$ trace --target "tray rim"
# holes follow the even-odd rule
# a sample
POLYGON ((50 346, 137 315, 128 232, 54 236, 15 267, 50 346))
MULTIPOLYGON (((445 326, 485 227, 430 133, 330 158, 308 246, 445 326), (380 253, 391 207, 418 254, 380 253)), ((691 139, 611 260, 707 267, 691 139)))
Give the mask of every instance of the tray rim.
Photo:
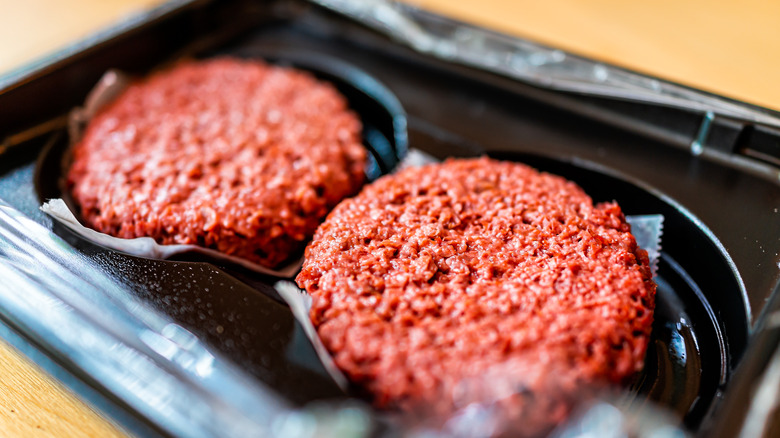
MULTIPOLYGON (((70 62, 73 60, 72 56, 83 52, 82 50, 88 50, 118 37, 126 35, 129 32, 149 23, 143 20, 134 21, 120 31, 114 32, 109 32, 97 35, 90 39, 83 41, 84 44, 79 46, 81 50, 65 53, 63 57, 54 57, 28 71, 22 72, 10 85, 3 82, 4 77, 0 79, 0 94, 15 86, 28 81, 33 80, 40 75, 48 74, 55 70, 60 64, 70 62)), ((150 20, 155 20, 169 13, 175 13, 185 8, 197 3, 203 3, 196 0, 185 0, 183 1, 175 1, 164 4, 166 5, 175 4, 171 9, 167 9, 160 11, 161 15, 150 14, 147 18, 150 20)), ((756 106, 736 101, 747 106, 756 106)), ((771 109, 766 111, 773 112, 771 109)), ((755 107, 761 109, 761 107, 755 107)))

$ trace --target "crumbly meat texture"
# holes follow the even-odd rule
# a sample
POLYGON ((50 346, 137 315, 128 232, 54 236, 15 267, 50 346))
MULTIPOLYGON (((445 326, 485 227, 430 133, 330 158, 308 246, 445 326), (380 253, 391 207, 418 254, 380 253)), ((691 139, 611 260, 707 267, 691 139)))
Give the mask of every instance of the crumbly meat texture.
POLYGON ((366 153, 361 143, 361 123, 347 105, 346 99, 330 84, 315 79, 309 73, 268 65, 258 60, 220 59, 185 62, 132 85, 90 122, 81 141, 74 146, 68 182, 84 223, 97 230, 123 239, 148 236, 163 244, 195 244, 271 267, 279 266, 306 244, 323 218, 341 199, 355 194, 363 183, 366 153))
MULTIPOLYGON (((369 393, 378 407, 408 409, 445 404, 450 409, 463 382, 500 386, 499 392, 509 385, 538 393, 554 387, 559 396, 596 383, 622 384, 642 368, 652 324, 655 292, 646 252, 639 248, 617 203, 594 204, 579 186, 560 177, 538 172, 522 164, 482 159, 457 160, 403 171, 383 178, 366 187, 357 197, 342 202, 319 228, 306 251, 306 260, 296 282, 314 297, 310 316, 325 346, 348 377, 369 393)), ((560 405, 544 409, 561 419, 560 405)))

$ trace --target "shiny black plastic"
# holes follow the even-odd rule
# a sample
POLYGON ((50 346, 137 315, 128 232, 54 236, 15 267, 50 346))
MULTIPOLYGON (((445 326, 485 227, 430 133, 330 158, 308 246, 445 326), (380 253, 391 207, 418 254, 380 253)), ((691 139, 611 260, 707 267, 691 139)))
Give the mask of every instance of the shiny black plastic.
MULTIPOLYGON (((38 98, 0 127, 2 133, 21 131, 59 116, 82 101, 86 92, 105 69, 118 67, 141 74, 161 62, 184 55, 261 57, 322 65, 352 65, 384 84, 398 97, 408 116, 409 145, 438 157, 488 155, 521 161, 576 181, 597 201, 617 200, 627 214, 663 214, 665 219, 656 322, 646 368, 634 386, 638 400, 652 399, 679 415, 690 429, 697 430, 720 404, 767 301, 778 293, 780 277, 780 182, 750 170, 743 159, 719 159, 693 155, 681 146, 694 140, 701 117, 676 110, 604 102, 551 92, 477 70, 433 60, 399 46, 343 18, 293 0, 265 4, 226 2, 187 7, 76 57, 0 96, 0 106, 22 103, 25 96, 38 98)), ((57 231, 94 260, 95 264, 259 379, 297 403, 343 395, 324 374, 286 308, 277 301, 271 287, 273 280, 229 266, 217 266, 185 256, 175 262, 139 259, 90 245, 62 229, 57 231)), ((42 198, 59 195, 59 157, 68 140, 61 126, 57 129, 45 130, 0 154, 0 197, 40 222, 51 224, 36 208, 42 198)), ((743 126, 711 131, 709 142, 727 151, 742 148, 771 154, 774 149, 765 134, 742 134, 743 126), (762 141, 754 147, 746 135, 762 141)), ((370 95, 358 112, 372 120, 384 139, 399 146, 390 154, 382 150, 374 154, 385 173, 405 148, 393 136, 386 106, 372 104, 370 95)), ((763 156, 760 165, 773 164, 763 156)))

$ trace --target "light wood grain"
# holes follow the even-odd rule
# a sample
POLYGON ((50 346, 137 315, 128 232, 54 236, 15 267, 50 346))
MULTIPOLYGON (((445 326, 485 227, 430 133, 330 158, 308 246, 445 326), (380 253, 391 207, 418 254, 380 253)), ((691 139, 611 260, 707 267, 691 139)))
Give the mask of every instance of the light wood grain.
MULTIPOLYGON (((780 108, 780 2, 761 0, 732 1, 722 0, 658 0, 654 2, 630 2, 615 0, 411 0, 416 4, 463 20, 552 45, 584 55, 771 108, 780 108)), ((0 343, 0 437, 116 437, 124 434, 55 382, 5 343, 0 343)), ((74 1, 38 0, 0 0, 0 73, 14 69, 59 49, 119 19, 154 4, 160 0, 80 0, 74 1)))
POLYGON ((738 2, 727 0, 658 0, 651 2, 608 0, 478 0, 413 0, 414 4, 469 22, 538 41, 583 55, 712 92, 774 109, 780 110, 780 1, 748 0, 738 2))
POLYGON ((0 73, 15 69, 60 49, 124 18, 145 10, 154 5, 164 3, 160 0, 75 0, 71 1, 49 0, 0 0, 0 73))
POLYGON ((70 393, 58 383, 49 377, 7 343, 0 339, 0 436, 7 438, 16 437, 72 437, 117 438, 127 436, 116 427, 70 393))

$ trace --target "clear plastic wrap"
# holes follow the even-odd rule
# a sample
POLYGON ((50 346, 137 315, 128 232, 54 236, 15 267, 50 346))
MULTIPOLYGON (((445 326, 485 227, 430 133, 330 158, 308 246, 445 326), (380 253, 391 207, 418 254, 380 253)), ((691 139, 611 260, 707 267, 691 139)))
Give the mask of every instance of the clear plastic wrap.
POLYGON ((387 35, 419 52, 442 59, 490 71, 545 88, 588 95, 654 104, 697 111, 705 114, 726 116, 776 127, 780 126, 780 119, 770 114, 715 96, 577 56, 530 41, 514 38, 441 18, 400 2, 389 0, 313 0, 313 2, 350 17, 387 35))

